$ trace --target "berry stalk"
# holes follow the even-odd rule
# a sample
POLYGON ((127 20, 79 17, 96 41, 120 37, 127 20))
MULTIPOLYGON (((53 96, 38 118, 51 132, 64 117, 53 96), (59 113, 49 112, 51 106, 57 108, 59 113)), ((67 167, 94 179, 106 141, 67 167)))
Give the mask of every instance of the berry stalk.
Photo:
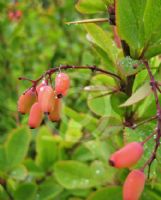
POLYGON ((153 162, 156 158, 156 154, 159 146, 160 145, 161 131, 161 107, 159 101, 158 93, 157 90, 158 90, 157 87, 157 82, 156 82, 154 77, 151 71, 148 61, 144 60, 144 63, 149 75, 150 79, 150 85, 151 85, 155 100, 156 104, 157 112, 156 117, 157 115, 157 119, 156 136, 156 143, 153 151, 150 157, 147 161, 142 168, 144 170, 148 165, 148 178, 150 173, 150 168, 153 162))

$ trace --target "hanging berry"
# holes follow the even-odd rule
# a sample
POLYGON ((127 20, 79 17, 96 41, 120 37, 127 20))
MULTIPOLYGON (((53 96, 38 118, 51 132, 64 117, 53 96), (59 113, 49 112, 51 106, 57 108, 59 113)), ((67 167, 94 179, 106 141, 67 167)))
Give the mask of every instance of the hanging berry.
POLYGON ((61 97, 66 95, 70 85, 70 80, 68 75, 64 73, 60 73, 56 76, 55 81, 55 90, 58 97, 61 97))
POLYGON ((41 87, 46 86, 47 86, 47 81, 45 80, 43 80, 40 84, 36 86, 36 90, 37 94, 38 94, 41 88, 41 87))
POLYGON ((60 120, 61 118, 61 111, 62 103, 61 99, 57 98, 56 97, 53 101, 53 108, 49 115, 49 120, 54 121, 52 122, 56 122, 60 120))
POLYGON ((18 103, 18 110, 21 114, 25 114, 29 112, 32 105, 36 102, 37 98, 36 92, 34 88, 32 88, 22 94, 19 98, 18 103))
POLYGON ((39 127, 42 121, 43 117, 43 113, 41 109, 40 104, 37 102, 33 104, 30 111, 28 123, 29 127, 32 129, 39 127))
POLYGON ((45 113, 49 114, 52 110, 53 104, 53 100, 55 96, 55 93, 52 87, 48 85, 46 86, 41 87, 39 92, 38 95, 38 101, 41 107, 43 113, 45 113))
POLYGON ((131 142, 119 150, 112 154, 109 160, 110 165, 117 168, 128 168, 132 166, 137 163, 137 162, 141 157, 143 153, 143 145, 141 143, 135 142, 131 142))
POLYGON ((139 200, 140 197, 143 191, 145 183, 146 178, 144 172, 143 172, 139 170, 134 170, 132 171, 131 171, 127 177, 123 186, 123 200, 139 200))

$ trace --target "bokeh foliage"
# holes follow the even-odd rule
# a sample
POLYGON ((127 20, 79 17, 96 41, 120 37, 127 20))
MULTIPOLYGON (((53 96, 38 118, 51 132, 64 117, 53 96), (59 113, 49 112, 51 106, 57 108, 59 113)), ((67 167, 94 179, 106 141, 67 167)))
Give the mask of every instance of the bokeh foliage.
MULTIPOLYGON (((124 56, 122 49, 118 47, 114 40, 113 28, 108 23, 75 25, 66 25, 65 21, 74 21, 78 19, 103 17, 108 18, 107 8, 114 1, 108 0, 81 0, 77 1, 67 0, 44 0, 20 1, 16 7, 22 11, 22 18, 18 21, 9 21, 8 12, 15 8, 14 1, 2 0, 0 4, 0 88, 0 144, 0 199, 5 200, 13 199, 18 200, 107 200, 110 196, 111 200, 121 199, 121 187, 129 170, 117 170, 110 167, 108 161, 110 154, 125 143, 132 141, 142 141, 155 129, 155 121, 150 122, 135 129, 124 127, 124 120, 131 112, 136 123, 155 115, 156 110, 155 103, 149 84, 149 78, 143 65, 138 59, 143 55, 150 60, 150 64, 156 79, 160 82, 161 68, 159 55, 161 42, 160 26, 161 0, 156 0, 156 6, 153 0, 143 0, 127 1, 123 5, 121 0, 117 0, 117 19, 119 36, 130 46, 130 56, 124 56), (77 65, 96 65, 119 75, 122 80, 122 85, 128 88, 129 76, 134 78, 130 91, 121 89, 120 82, 112 77, 85 70, 68 70, 71 78, 71 87, 68 95, 63 100, 63 113, 61 122, 57 124, 45 120, 43 126, 36 130, 30 130, 26 125, 28 116, 20 116, 17 111, 17 98, 30 84, 26 82, 20 82, 17 77, 22 76, 34 79, 41 75, 46 69, 64 64, 77 65)), ((152 165, 151 174, 141 200, 159 200, 161 193, 160 158, 159 151, 157 159, 152 165)), ((154 139, 145 145, 145 153, 143 158, 136 167, 141 167, 149 157, 154 145, 154 139)))

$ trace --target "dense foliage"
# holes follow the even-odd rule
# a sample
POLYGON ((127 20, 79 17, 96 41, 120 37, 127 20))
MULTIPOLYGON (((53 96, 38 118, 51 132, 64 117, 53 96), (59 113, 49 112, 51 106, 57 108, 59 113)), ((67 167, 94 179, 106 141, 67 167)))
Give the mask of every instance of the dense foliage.
POLYGON ((161 111, 160 107, 161 99, 160 91, 161 81, 161 34, 160 30, 161 8, 161 0, 128 0, 124 1, 120 0, 103 0, 80 0, 76 1, 68 0, 10 1, 1 0, 0 5, 0 57, 1 71, 0 76, 1 80, 0 85, 1 92, 0 99, 0 200, 86 200, 110 200, 122 199, 122 187, 124 183, 124 197, 130 194, 125 187, 130 186, 130 193, 133 197, 143 190, 145 179, 146 184, 140 200, 159 200, 161 193, 161 169, 160 165, 161 159, 161 149, 159 148, 161 132, 161 111), (17 80, 19 76, 35 80, 51 68, 58 69, 55 73, 51 73, 52 77, 52 86, 55 87, 54 81, 60 70, 64 71, 70 78, 70 87, 66 96, 61 98, 62 104, 61 122, 52 122, 45 117, 40 127, 36 129, 28 129, 28 114, 24 115, 18 114, 17 105, 18 97, 28 88, 32 86, 30 81, 24 80, 17 80), (129 186, 129 179, 133 176, 136 182, 129 186), (121 153, 116 150, 126 146, 121 153), (129 156, 121 159, 121 154, 129 156), (81 69, 76 66, 87 66, 81 69), (133 152, 140 147, 137 153, 133 152), (106 70, 102 73, 99 69, 106 70), (132 186, 136 190, 131 190, 132 186))

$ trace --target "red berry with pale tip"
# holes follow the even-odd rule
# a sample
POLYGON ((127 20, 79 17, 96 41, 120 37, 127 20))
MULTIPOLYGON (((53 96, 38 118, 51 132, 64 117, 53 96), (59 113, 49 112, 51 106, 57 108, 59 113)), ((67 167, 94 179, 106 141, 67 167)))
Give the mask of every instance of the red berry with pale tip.
POLYGON ((61 99, 57 98, 56 97, 53 101, 53 108, 49 115, 49 120, 53 121, 54 122, 60 121, 61 117, 61 110, 62 104, 61 99))
POLYGON ((17 10, 16 12, 15 10, 15 16, 18 21, 22 16, 22 11, 21 10, 17 10))
POLYGON ((32 129, 39 127, 43 119, 43 113, 41 109, 40 104, 37 102, 33 104, 30 111, 28 123, 29 127, 32 129))
POLYGON ((36 91, 38 94, 39 92, 41 88, 41 87, 46 86, 47 86, 47 82, 48 81, 44 80, 38 85, 37 84, 36 91))
POLYGON ((142 156, 144 150, 143 149, 143 145, 141 143, 137 142, 132 142, 128 144, 124 146, 124 147, 112 154, 109 160, 109 164, 114 167, 119 168, 128 168, 132 166, 138 162, 138 161, 142 156))
POLYGON ((36 92, 34 88, 32 88, 30 89, 20 96, 18 102, 18 110, 21 114, 25 114, 29 112, 32 105, 37 101, 37 97, 36 92))
POLYGON ((127 177, 123 186, 123 200, 139 200, 140 197, 144 189, 145 182, 146 178, 144 173, 142 171, 138 170, 134 170, 132 171, 131 171, 127 177))
POLYGON ((47 85, 48 86, 45 86, 41 87, 39 92, 38 95, 38 101, 41 107, 43 113, 47 113, 49 114, 52 110, 53 104, 53 100, 55 96, 55 93, 52 87, 47 85))
POLYGON ((70 85, 70 80, 68 75, 64 73, 60 73, 56 76, 55 81, 55 90, 57 95, 60 96, 64 96, 66 95, 70 85))

